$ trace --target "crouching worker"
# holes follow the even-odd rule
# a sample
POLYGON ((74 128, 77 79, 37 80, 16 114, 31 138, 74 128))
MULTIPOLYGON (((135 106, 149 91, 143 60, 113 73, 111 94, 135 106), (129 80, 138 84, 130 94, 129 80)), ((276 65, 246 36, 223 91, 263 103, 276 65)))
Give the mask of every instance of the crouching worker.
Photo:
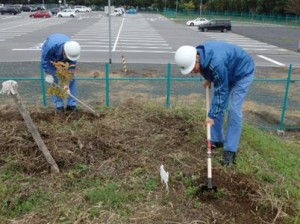
POLYGON ((175 62, 180 68, 182 74, 185 75, 191 73, 200 73, 205 78, 204 87, 210 87, 213 82, 214 89, 214 93, 212 101, 212 105, 207 117, 206 124, 212 124, 211 133, 211 137, 213 148, 224 147, 224 158, 221 164, 226 165, 235 163, 242 129, 242 109, 244 101, 254 77, 255 69, 255 65, 251 57, 241 48, 229 43, 213 41, 209 41, 196 47, 190 46, 183 46, 178 49, 175 54, 175 62), (224 135, 224 114, 228 101, 230 101, 228 116, 226 137, 224 135))
MULTIPOLYGON (((42 67, 45 73, 52 75, 55 83, 58 83, 58 78, 56 75, 56 69, 52 62, 67 62, 72 66, 72 70, 74 73, 76 63, 80 56, 80 46, 78 42, 73 41, 66 35, 57 33, 50 35, 44 43, 42 47, 41 58, 42 67)), ((53 95, 52 98, 53 103, 59 113, 64 110, 64 100, 56 95, 53 95)), ((71 94, 76 97, 77 95, 76 81, 77 80, 73 79, 69 81, 69 85, 64 86, 65 89, 69 89, 71 94)), ((66 110, 73 111, 77 110, 76 106, 77 102, 70 96, 67 100, 67 105, 66 110)))

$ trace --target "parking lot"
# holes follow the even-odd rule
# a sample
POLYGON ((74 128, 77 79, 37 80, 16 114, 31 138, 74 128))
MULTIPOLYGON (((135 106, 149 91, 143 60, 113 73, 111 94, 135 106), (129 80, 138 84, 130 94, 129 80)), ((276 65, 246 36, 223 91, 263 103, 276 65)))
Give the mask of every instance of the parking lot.
MULTIPOLYGON (((224 33, 218 32, 199 32, 196 27, 188 27, 184 25, 173 22, 160 15, 154 14, 143 14, 142 13, 120 17, 112 17, 112 63, 120 63, 121 59, 121 54, 125 56, 128 63, 143 63, 160 64, 173 63, 174 53, 178 47, 184 44, 193 45, 197 45, 207 40, 220 40, 230 42, 238 45, 247 50, 253 57, 257 66, 268 67, 276 67, 285 66, 291 63, 296 66, 300 66, 300 53, 276 46, 269 43, 256 40, 231 32, 224 33)), ((40 57, 40 48, 43 42, 50 33, 64 33, 70 36, 81 44, 82 50, 81 58, 79 62, 108 62, 109 52, 108 19, 103 12, 80 13, 77 18, 60 18, 54 17, 46 19, 37 19, 29 18, 29 13, 23 13, 15 16, 5 15, 0 15, 0 45, 1 51, 0 62, 12 62, 39 61, 40 57)))

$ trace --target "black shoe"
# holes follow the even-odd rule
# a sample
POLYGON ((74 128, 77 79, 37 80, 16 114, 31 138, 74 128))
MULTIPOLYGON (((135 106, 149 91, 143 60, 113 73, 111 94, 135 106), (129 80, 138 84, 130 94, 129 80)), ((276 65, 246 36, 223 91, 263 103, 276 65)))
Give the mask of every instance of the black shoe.
POLYGON ((76 106, 69 106, 69 104, 66 108, 67 111, 73 112, 77 112, 78 110, 76 106))
POLYGON ((223 142, 213 142, 212 140, 211 144, 212 142, 212 149, 223 148, 224 146, 223 142))
POLYGON ((228 151, 224 151, 224 154, 223 161, 221 161, 221 163, 224 167, 225 166, 232 164, 236 164, 236 153, 234 152, 228 151))
POLYGON ((64 107, 57 107, 56 110, 57 113, 61 113, 64 112, 64 107))

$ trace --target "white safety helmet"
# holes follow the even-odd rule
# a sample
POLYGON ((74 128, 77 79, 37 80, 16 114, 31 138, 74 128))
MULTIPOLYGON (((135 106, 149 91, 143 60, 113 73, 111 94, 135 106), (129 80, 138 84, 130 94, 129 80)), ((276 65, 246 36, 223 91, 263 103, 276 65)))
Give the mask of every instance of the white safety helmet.
POLYGON ((78 60, 80 57, 80 53, 81 49, 79 43, 75 41, 67 41, 64 45, 64 51, 66 56, 69 60, 74 61, 78 60))
POLYGON ((192 46, 184 45, 186 46, 180 46, 182 47, 178 48, 175 54, 175 62, 180 68, 181 73, 184 75, 186 75, 190 73, 194 68, 196 62, 196 58, 197 52, 196 48, 192 46))

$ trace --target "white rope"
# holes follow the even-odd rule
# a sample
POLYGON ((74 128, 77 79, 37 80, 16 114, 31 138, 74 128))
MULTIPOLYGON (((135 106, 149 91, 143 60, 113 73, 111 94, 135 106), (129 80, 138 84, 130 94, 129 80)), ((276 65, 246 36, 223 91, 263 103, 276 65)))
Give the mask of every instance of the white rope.
POLYGON ((17 90, 18 86, 17 82, 13 80, 9 80, 2 83, 2 88, 0 92, 0 94, 14 95, 17 94, 17 90))

